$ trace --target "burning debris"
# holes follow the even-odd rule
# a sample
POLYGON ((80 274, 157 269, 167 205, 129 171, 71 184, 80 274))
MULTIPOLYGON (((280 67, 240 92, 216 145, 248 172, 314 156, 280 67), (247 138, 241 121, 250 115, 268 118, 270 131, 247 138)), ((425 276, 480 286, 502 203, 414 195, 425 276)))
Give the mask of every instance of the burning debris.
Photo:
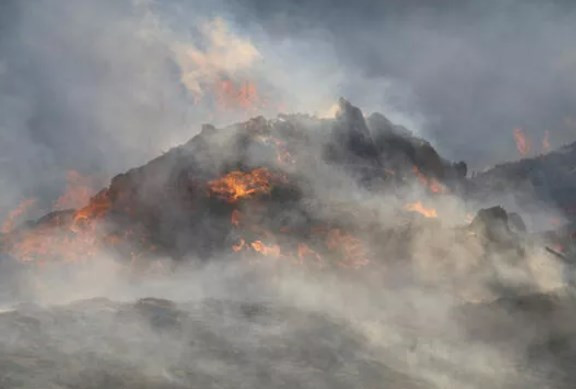
MULTIPOLYGON (((436 198, 456 195, 469 186, 464 163, 452 163, 442 159, 429 143, 415 137, 404 128, 393 124, 378 113, 365 119, 361 111, 342 99, 335 119, 322 119, 301 115, 282 115, 273 121, 259 117, 221 130, 207 124, 197 136, 145 165, 114 177, 109 185, 77 210, 54 212, 37 221, 18 228, 13 227, 22 210, 15 210, 2 237, 2 252, 15 259, 31 263, 89 261, 105 253, 115 253, 128 266, 142 267, 153 266, 157 257, 171 258, 176 264, 194 258, 206 261, 216 257, 238 257, 250 262, 275 261, 313 268, 370 270, 375 267, 396 267, 394 257, 403 265, 411 262, 417 274, 409 277, 419 278, 431 264, 422 262, 414 248, 425 241, 431 257, 438 257, 438 265, 453 267, 459 259, 458 250, 476 250, 468 265, 457 265, 464 275, 475 271, 473 263, 503 252, 515 258, 525 257, 525 227, 515 214, 484 210, 464 229, 446 226, 443 214, 434 205, 436 198), (389 222, 374 219, 373 211, 358 204, 343 205, 337 198, 347 196, 349 186, 357 186, 366 198, 396 199, 396 209, 389 222), (407 201, 402 197, 410 187, 419 187, 425 199, 407 201), (459 241, 450 251, 445 248, 444 239, 459 241)), ((84 186, 72 192, 84 196, 84 186)), ((467 225, 464 214, 458 224, 467 225)))
POLYGON ((233 171, 218 179, 208 182, 209 191, 214 195, 223 199, 230 203, 234 203, 242 199, 270 193, 272 187, 271 182, 272 177, 267 169, 263 168, 258 168, 249 172, 233 171))
MULTIPOLYGON (((441 159, 429 145, 389 122, 381 115, 371 116, 366 122, 359 109, 341 99, 338 118, 330 120, 294 115, 268 121, 260 118, 222 130, 208 126, 188 143, 171 151, 142 167, 115 177, 109 186, 90 199, 86 205, 74 211, 57 211, 27 227, 11 233, 13 221, 9 221, 3 241, 4 251, 17 259, 40 262, 54 258, 86 260, 101 250, 129 250, 131 258, 154 247, 154 254, 162 253, 177 260, 192 255, 207 259, 220 251, 241 253, 250 252, 267 257, 289 258, 324 266, 333 261, 345 267, 361 268, 371 262, 369 244, 355 235, 356 227, 346 226, 335 220, 324 220, 305 204, 315 198, 311 190, 320 171, 331 165, 344 167, 350 178, 371 192, 396 190, 412 180, 412 173, 433 194, 446 194, 448 185, 454 185, 463 178, 457 167, 441 159), (324 155, 327 162, 320 165, 309 157, 324 155), (292 215, 292 220, 277 215, 292 215)), ((78 174, 72 172, 69 177, 70 189, 57 202, 59 208, 86 196, 88 185, 72 185, 83 181, 78 174)), ((408 206, 406 210, 434 217, 436 213, 421 206, 408 206)), ((20 214, 15 210, 13 220, 20 214)))
POLYGON ((432 208, 428 208, 424 206, 421 202, 416 202, 414 203, 409 203, 405 205, 404 209, 411 212, 416 212, 422 215, 427 218, 437 218, 438 216, 436 209, 432 208))
MULTIPOLYGON (((371 340, 378 339, 382 317, 362 311, 363 304, 391 296, 387 304, 397 306, 415 291, 471 302, 515 298, 541 292, 539 270, 531 261, 544 250, 544 242, 555 248, 547 253, 568 263, 571 245, 554 235, 546 242, 530 235, 522 218, 499 207, 481 209, 473 218, 468 210, 455 213, 445 206, 454 196, 470 197, 479 177, 468 179, 466 164, 446 161, 426 142, 377 113, 365 118, 361 111, 342 99, 335 119, 324 119, 302 115, 281 115, 272 121, 259 117, 220 130, 208 124, 193 139, 146 164, 114 177, 109 185, 87 200, 90 182, 71 172, 67 188, 52 212, 34 222, 21 223, 35 200, 27 200, 12 211, 4 224, 0 247, 4 260, 16 263, 31 271, 55 265, 98 263, 106 255, 117 259, 118 267, 132 276, 157 274, 176 277, 175 268, 186 269, 186 264, 226 262, 228 266, 239 263, 265 277, 242 279, 242 290, 257 284, 259 296, 269 294, 285 268, 318 281, 322 277, 338 277, 340 287, 333 288, 319 299, 322 308, 332 292, 339 303, 354 298, 359 307, 340 307, 346 317, 368 315, 359 330, 371 340), (347 281, 354 282, 354 294, 365 288, 368 294, 361 297, 349 295, 347 281), (67 204, 80 204, 74 209, 65 209, 67 204), (551 243, 563 243, 561 250, 551 243)), ((178 344, 198 345, 193 341, 183 340, 197 325, 194 308, 159 299, 145 299, 132 306, 103 302, 110 321, 128 333, 146 334, 146 340, 173 336, 178 344)), ((431 365, 447 363, 436 353, 419 350, 419 335, 402 335, 403 343, 392 348, 399 353, 423 353, 431 365)), ((464 353, 462 345, 454 345, 454 334, 443 334, 442 340, 426 332, 431 342, 439 342, 454 353, 464 353)), ((97 301, 70 307, 66 314, 101 312, 97 301)), ((19 314, 14 317, 0 315, 0 325, 22 325, 19 314)), ((260 317, 261 304, 246 310, 251 321, 260 317)), ((173 363, 165 369, 173 374, 193 367, 173 363)), ((417 379, 404 381, 403 387, 421 387, 417 379)), ((486 310, 483 304, 475 304, 470 315, 486 310)), ((418 325, 415 314, 409 313, 409 326, 418 325)), ((470 374, 475 375, 475 362, 468 361, 470 374)), ((531 376, 523 379, 531 384, 540 380, 531 376)), ((484 384, 486 375, 478 374, 475 379, 484 384)), ((186 285, 208 281, 186 279, 186 285)), ((397 325, 404 331, 408 323, 401 321, 397 325)), ((76 330, 74 320, 69 322, 71 332, 76 330)), ((18 382, 27 382, 24 376, 17 376, 18 382)), ((35 312, 43 318, 50 312, 35 312)), ((403 306, 398 316, 407 315, 403 306)), ((425 372, 437 367, 426 365, 425 372)), ((466 319, 459 319, 468 330, 466 319)), ((554 158, 554 152, 542 158, 554 158)))

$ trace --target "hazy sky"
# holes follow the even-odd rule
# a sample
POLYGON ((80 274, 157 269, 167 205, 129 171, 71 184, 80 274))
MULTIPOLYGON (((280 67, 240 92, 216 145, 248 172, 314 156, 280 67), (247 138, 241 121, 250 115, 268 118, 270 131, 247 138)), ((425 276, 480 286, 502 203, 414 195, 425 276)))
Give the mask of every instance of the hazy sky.
POLYGON ((108 176, 139 164, 194 135, 200 123, 213 121, 220 125, 259 113, 271 115, 280 110, 322 113, 341 95, 368 112, 379 111, 415 129, 417 133, 431 140, 448 159, 465 160, 477 168, 516 158, 513 129, 520 126, 530 137, 534 152, 538 152, 546 129, 553 147, 576 139, 576 49, 572 46, 576 35, 576 3, 571 1, 463 0, 359 0, 355 1, 193 0, 136 1, 126 0, 41 0, 27 1, 7 0, 0 2, 0 182, 3 188, 0 208, 14 203, 16 199, 40 193, 51 199, 57 194, 68 169, 108 176), (220 76, 255 81, 269 104, 249 112, 231 112, 215 109, 206 86, 220 76))
POLYGON ((304 39, 315 31, 320 31, 336 53, 337 61, 351 81, 342 87, 342 92, 361 105, 384 106, 391 103, 406 112, 424 117, 423 131, 448 155, 482 166, 493 162, 516 157, 512 133, 514 127, 521 127, 531 138, 534 149, 538 149, 545 130, 549 129, 553 146, 576 139, 576 128, 573 117, 576 100, 576 51, 572 43, 576 35, 576 3, 569 1, 461 0, 354 1, 285 1, 243 0, 238 16, 241 21, 259 24, 276 39, 294 38, 304 39), (371 90, 383 78, 393 84, 393 94, 387 89, 371 90), (363 100, 364 93, 374 100, 370 103, 363 100))

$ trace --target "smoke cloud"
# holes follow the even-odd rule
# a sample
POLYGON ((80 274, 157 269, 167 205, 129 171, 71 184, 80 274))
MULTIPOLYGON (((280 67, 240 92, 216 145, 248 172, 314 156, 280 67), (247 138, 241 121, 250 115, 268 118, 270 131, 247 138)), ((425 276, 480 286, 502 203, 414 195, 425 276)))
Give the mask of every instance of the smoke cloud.
POLYGON ((190 2, 110 1, 48 2, 40 0, 32 4, 6 0, 2 5, 0 52, 0 85, 1 111, 3 207, 14 204, 15 199, 44 193, 53 200, 56 195, 54 182, 62 183, 69 168, 107 176, 138 164, 194 135, 200 123, 214 121, 221 124, 262 113, 296 111, 324 114, 340 94, 368 110, 383 112, 432 139, 444 155, 456 160, 464 159, 477 169, 515 156, 513 130, 521 127, 534 146, 533 153, 571 141, 574 136, 574 56, 572 47, 575 7, 567 1, 535 2, 412 1, 399 3, 368 0, 352 3, 337 1, 284 2, 280 1, 198 1, 190 2), (241 115, 214 109, 214 102, 198 101, 218 78, 239 81, 254 80, 265 103, 241 115))
MULTIPOLYGON (((521 128, 523 136, 557 145, 573 135, 574 59, 570 48, 575 10, 569 2, 538 2, 407 1, 395 3, 372 0, 291 2, 258 1, 38 1, 33 4, 7 0, 0 5, 0 155, 1 209, 7 209, 22 198, 39 197, 38 214, 53 207, 66 183, 67 170, 101 174, 103 182, 112 175, 141 164, 198 133, 202 122, 228 123, 260 114, 303 112, 332 117, 335 97, 343 94, 362 107, 383 112, 430 138, 449 157, 466 160, 477 166, 509 158, 515 152, 514 129, 521 128)), ((96 385, 126 387, 184 387, 196 381, 203 387, 236 387, 239 381, 250 387, 348 387, 389 383, 391 387, 503 387, 559 387, 548 376, 554 371, 571 375, 551 358, 539 365, 533 351, 558 335, 552 319, 535 323, 505 308, 509 297, 544 296, 566 286, 563 264, 554 261, 530 236, 508 231, 485 240, 480 229, 468 228, 467 214, 476 208, 455 196, 430 197, 420 184, 390 196, 361 187, 356 176, 325 160, 326 130, 353 128, 356 142, 377 124, 393 126, 378 115, 364 124, 362 113, 350 106, 350 116, 329 122, 302 116, 280 117, 273 125, 305 129, 305 138, 294 138, 306 169, 288 171, 306 184, 298 215, 279 210, 271 224, 285 218, 312 217, 346 224, 373 248, 374 266, 363 272, 314 272, 248 254, 244 261, 229 262, 224 255, 200 264, 198 257, 180 265, 167 258, 156 258, 148 273, 132 272, 125 259, 104 251, 95 261, 39 266, 3 261, 2 302, 30 301, 35 304, 7 308, 0 316, 0 375, 16 388, 50 382, 54 387, 83 386, 93 377, 96 385), (149 295, 171 301, 135 300, 149 295), (72 301, 97 297, 109 300, 72 301), (36 363, 22 370, 30 359, 36 363)), ((157 162, 143 184, 142 206, 154 206, 167 225, 190 222, 177 202, 159 203, 157 197, 173 178, 170 166, 157 162)), ((205 128, 207 145, 223 153, 197 153, 210 175, 238 156, 233 129, 205 128)), ((566 316, 573 303, 560 292, 552 305, 543 297, 518 303, 566 316)), ((266 144, 250 147, 241 163, 256 165, 270 157, 266 144)), ((187 151, 185 146, 165 158, 176 165, 187 151)), ((194 240, 183 232, 172 241, 184 246, 194 240)), ((218 221, 208 220, 198 229, 218 231, 218 221)), ((572 324, 558 333, 571 335, 572 324)))

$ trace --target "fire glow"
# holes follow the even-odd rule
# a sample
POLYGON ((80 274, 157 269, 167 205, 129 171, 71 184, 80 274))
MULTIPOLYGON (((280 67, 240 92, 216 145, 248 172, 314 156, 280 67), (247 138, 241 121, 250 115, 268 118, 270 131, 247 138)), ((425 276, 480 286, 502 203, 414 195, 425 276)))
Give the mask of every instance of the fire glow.
POLYGON ((272 188, 271 181, 272 177, 269 171, 265 168, 258 168, 249 172, 233 171, 218 179, 210 181, 208 184, 209 191, 216 196, 230 203, 235 203, 241 199, 254 197, 258 195, 269 194, 272 188))
POLYGON ((32 198, 31 199, 27 199, 21 202, 16 208, 9 212, 8 216, 2 225, 1 231, 3 234, 7 234, 11 232, 14 228, 18 220, 30 210, 36 203, 36 199, 32 198))
POLYGON ((404 207, 405 210, 418 213, 427 218, 437 218, 438 216, 436 209, 427 207, 423 205, 419 200, 418 202, 410 203, 406 204, 404 207))
POLYGON ((251 81, 235 82, 229 79, 225 79, 217 82, 215 86, 215 94, 217 103, 219 108, 224 110, 237 109, 248 111, 254 111, 265 105, 259 93, 255 83, 251 81))
POLYGON ((416 176, 421 184, 425 187, 431 192, 437 194, 447 193, 447 188, 437 180, 435 178, 426 176, 427 175, 423 174, 417 166, 413 166, 413 171, 416 176))
POLYGON ((519 154, 523 157, 527 156, 530 152, 531 150, 531 146, 529 141, 526 135, 522 129, 520 128, 516 128, 513 133, 517 149, 519 154))
POLYGON ((110 205, 107 192, 103 191, 96 196, 84 207, 72 214, 63 214, 54 216, 47 225, 18 233, 15 237, 8 236, 6 241, 9 253, 19 261, 41 263, 50 260, 69 262, 74 262, 95 257, 99 251, 100 244, 97 220, 106 214, 110 205))

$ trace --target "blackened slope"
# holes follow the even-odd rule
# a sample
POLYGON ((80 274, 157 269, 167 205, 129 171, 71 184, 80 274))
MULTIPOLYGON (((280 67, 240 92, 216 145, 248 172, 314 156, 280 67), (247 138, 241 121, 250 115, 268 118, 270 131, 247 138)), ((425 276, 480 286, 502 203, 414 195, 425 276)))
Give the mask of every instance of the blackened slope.
POLYGON ((487 197, 508 192, 515 193, 519 200, 532 197, 565 211, 568 216, 574 218, 576 205, 576 142, 545 155, 504 164, 498 165, 487 171, 476 175, 469 180, 469 192, 479 197, 487 197))
MULTIPOLYGON (((266 209, 264 221, 278 229, 300 231, 314 219, 312 212, 301 199, 306 196, 316 196, 313 187, 328 185, 321 178, 326 164, 334 165, 351 175, 361 185, 377 183, 376 189, 393 189, 407 181, 416 179, 413 168, 447 183, 458 176, 458 168, 440 157, 430 144, 409 134, 406 130, 392 124, 382 115, 373 116, 367 122, 360 110, 341 98, 340 112, 335 119, 328 120, 302 115, 282 115, 273 121, 259 117, 220 130, 205 124, 201 132, 184 145, 176 147, 145 165, 114 177, 106 193, 109 198, 110 206, 105 216, 114 236, 133 236, 173 258, 181 258, 190 254, 203 258, 212 257, 217 251, 231 248, 229 240, 233 229, 230 222, 232 211, 250 203, 257 203, 266 209), (276 178, 271 193, 231 204, 209 193, 208 184, 232 171, 248 172, 257 168, 265 168, 276 178)), ((327 190, 348 191, 352 189, 338 185, 327 190)), ((329 223, 325 220, 315 220, 320 224, 329 223)), ((321 203, 326 200, 321 198, 313 200, 321 203)))

